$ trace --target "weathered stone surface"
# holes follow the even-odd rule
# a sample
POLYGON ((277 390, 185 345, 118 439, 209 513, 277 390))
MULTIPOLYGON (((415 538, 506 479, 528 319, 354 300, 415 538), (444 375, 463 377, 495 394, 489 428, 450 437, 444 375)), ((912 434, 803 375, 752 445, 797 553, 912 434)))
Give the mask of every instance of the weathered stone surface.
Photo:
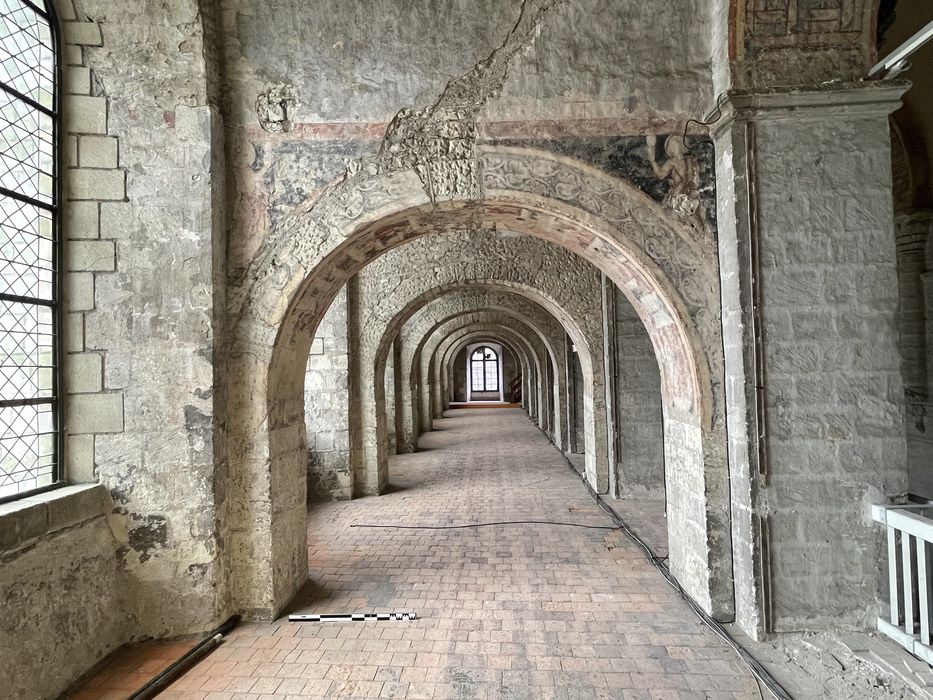
POLYGON ((729 203, 729 193, 720 202, 720 255, 724 278, 724 332, 733 488, 733 538, 737 543, 737 609, 748 628, 788 630, 817 626, 864 625, 878 598, 881 541, 868 513, 869 505, 903 494, 906 484, 902 389, 895 332, 896 288, 889 168, 870 176, 867 171, 890 158, 887 116, 902 88, 864 85, 735 97, 736 117, 722 132, 723 178, 751 179, 759 204, 755 220, 729 203), (759 570, 761 547, 769 553, 768 574, 759 570), (839 137, 861 144, 856 156, 839 137), (745 128, 745 120, 755 121, 752 133, 745 128))
POLYGON ((72 682, 114 648, 128 639, 132 630, 125 612, 122 586, 115 553, 117 545, 104 517, 110 506, 103 487, 68 487, 0 507, 0 599, 5 613, 0 619, 0 639, 3 643, 4 662, 0 667, 0 680, 7 696, 27 698, 57 697, 72 682), (53 654, 56 662, 43 673, 35 665, 53 654))

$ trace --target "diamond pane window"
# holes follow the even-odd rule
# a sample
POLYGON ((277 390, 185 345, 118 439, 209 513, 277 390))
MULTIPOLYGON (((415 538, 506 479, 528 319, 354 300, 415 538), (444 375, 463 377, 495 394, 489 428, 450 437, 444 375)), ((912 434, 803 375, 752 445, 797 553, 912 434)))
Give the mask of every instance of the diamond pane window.
POLYGON ((471 392, 499 391, 498 379, 499 375, 498 362, 498 355, 489 347, 479 347, 472 353, 470 370, 471 384, 471 392))
POLYGON ((57 186, 59 122, 57 84, 58 66, 56 24, 49 8, 43 0, 0 0, 0 500, 54 485, 61 480, 59 438, 59 340, 57 331, 59 250, 57 242, 58 194, 57 186))

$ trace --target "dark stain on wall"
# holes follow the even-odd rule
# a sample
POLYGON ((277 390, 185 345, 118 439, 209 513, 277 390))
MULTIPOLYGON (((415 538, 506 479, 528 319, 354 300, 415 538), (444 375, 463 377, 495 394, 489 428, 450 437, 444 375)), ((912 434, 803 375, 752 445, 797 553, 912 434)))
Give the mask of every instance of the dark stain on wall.
MULTIPOLYGON (((645 136, 637 135, 621 136, 563 136, 551 138, 515 138, 493 139, 489 143, 500 146, 540 149, 580 160, 609 174, 627 181, 659 203, 664 203, 672 187, 670 179, 657 177, 652 166, 649 149, 650 145, 645 136)), ((705 136, 688 136, 686 140, 687 152, 685 160, 692 159, 696 174, 696 191, 703 216, 709 230, 715 234, 716 224, 715 150, 712 140, 705 136)), ((669 139, 680 140, 681 134, 658 135, 654 148, 654 161, 663 168, 669 157, 665 152, 669 139)))
POLYGON ((130 547, 139 554, 140 563, 150 559, 154 550, 167 547, 169 542, 168 519, 162 515, 150 515, 142 516, 130 514, 131 523, 128 534, 128 539, 130 547))

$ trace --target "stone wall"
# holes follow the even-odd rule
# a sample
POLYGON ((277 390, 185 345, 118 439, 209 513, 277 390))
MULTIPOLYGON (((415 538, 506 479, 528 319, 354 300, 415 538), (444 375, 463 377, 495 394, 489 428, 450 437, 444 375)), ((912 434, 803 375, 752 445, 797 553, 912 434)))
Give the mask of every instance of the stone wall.
POLYGON ((345 287, 339 293, 316 331, 305 374, 305 420, 308 451, 308 501, 337 500, 349 499, 351 494, 350 473, 348 343, 347 293, 345 287))
POLYGON ((59 696, 77 678, 130 637, 135 628, 127 612, 125 577, 121 574, 115 553, 118 546, 107 520, 113 503, 101 486, 72 486, 0 506, 0 586, 3 614, 0 618, 0 683, 7 698, 46 698, 59 696))
MULTIPOLYGON (((0 603, 5 613, 0 624, 0 645, 4 661, 0 666, 0 685, 13 697, 57 696, 79 675, 133 635, 116 552, 119 546, 106 518, 114 503, 100 487, 74 494, 62 489, 0 506, 0 603)), ((85 322, 99 304, 94 291, 117 269, 113 235, 102 235, 100 206, 125 197, 125 174, 118 164, 118 141, 109 132, 107 98, 98 94, 86 53, 104 42, 100 25, 77 14, 71 0, 61 0, 55 4, 60 21, 62 47, 63 161, 65 268, 63 291, 63 365, 65 404, 64 477, 71 482, 93 482, 97 478, 94 437, 123 429, 123 394, 104 380, 104 347, 85 340, 85 322)))
POLYGON ((212 213, 217 160, 213 158, 212 112, 208 104, 202 25, 196 1, 173 0, 139 13, 138 8, 95 0, 57 0, 63 40, 63 235, 65 239, 63 302, 65 478, 72 482, 100 482, 106 489, 93 513, 62 489, 46 495, 47 534, 3 555, 4 589, 13 596, 3 604, 14 621, 2 635, 17 642, 3 654, 14 679, 2 684, 16 696, 53 696, 117 646, 129 640, 205 630, 224 608, 224 578, 217 561, 213 448, 214 219, 212 213))
POLYGON ((618 492, 620 496, 643 495, 660 496, 664 486, 664 441, 660 375, 652 344, 643 324, 628 301, 613 287, 616 293, 615 312, 616 364, 617 458, 618 492))
MULTIPOLYGON (((139 636, 162 636, 206 629, 222 614, 224 575, 218 556, 213 436, 214 420, 214 186, 223 176, 212 151, 214 118, 208 100, 208 76, 200 8, 195 0, 174 0, 147 7, 147 11, 106 0, 80 0, 79 13, 99 23, 100 39, 84 47, 83 64, 90 72, 88 96, 70 108, 69 131, 95 134, 93 159, 68 172, 66 194, 83 212, 84 245, 112 251, 85 256, 90 271, 73 273, 65 289, 71 312, 83 312, 83 335, 76 337, 77 323, 71 323, 68 344, 77 359, 93 360, 97 371, 77 374, 90 392, 69 399, 67 425, 73 461, 81 457, 83 479, 97 479, 109 489, 115 503, 114 522, 121 541, 120 558, 139 636), (81 450, 73 447, 79 435, 81 450)), ((72 247, 70 266, 83 258, 72 247)))

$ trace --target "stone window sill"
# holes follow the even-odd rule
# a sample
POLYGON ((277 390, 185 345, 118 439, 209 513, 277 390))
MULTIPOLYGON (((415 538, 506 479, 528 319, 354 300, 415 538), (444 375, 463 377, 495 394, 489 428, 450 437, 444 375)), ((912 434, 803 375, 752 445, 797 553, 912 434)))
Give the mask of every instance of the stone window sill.
POLYGON ((76 484, 62 487, 0 505, 0 552, 7 552, 18 549, 31 541, 109 513, 112 507, 108 492, 101 484, 76 484))

